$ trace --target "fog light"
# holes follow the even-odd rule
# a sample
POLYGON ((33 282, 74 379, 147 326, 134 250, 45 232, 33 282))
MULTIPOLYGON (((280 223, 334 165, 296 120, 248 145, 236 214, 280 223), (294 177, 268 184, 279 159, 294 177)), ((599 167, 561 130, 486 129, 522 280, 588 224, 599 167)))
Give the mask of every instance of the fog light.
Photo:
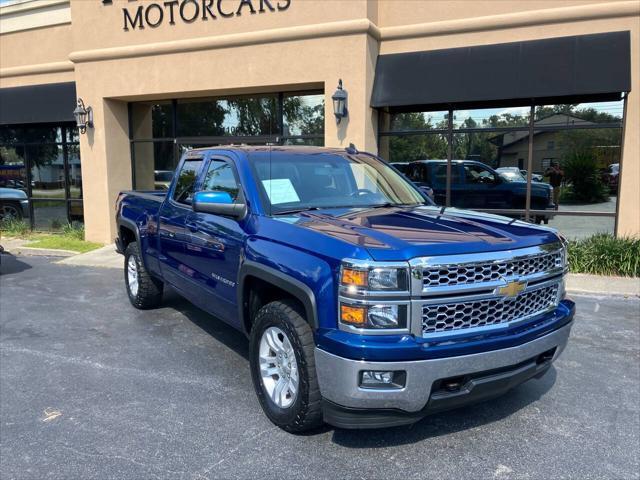
POLYGON ((384 389, 393 388, 404 388, 406 381, 406 372, 402 371, 361 371, 360 386, 363 388, 380 388, 384 389))

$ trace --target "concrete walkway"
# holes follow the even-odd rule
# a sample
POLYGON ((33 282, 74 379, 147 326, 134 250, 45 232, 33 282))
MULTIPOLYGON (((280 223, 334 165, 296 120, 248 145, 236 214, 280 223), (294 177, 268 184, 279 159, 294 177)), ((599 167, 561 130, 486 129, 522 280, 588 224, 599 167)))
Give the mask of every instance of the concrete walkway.
POLYGON ((111 244, 106 246, 83 254, 79 254, 59 261, 57 263, 65 265, 83 266, 109 268, 123 268, 123 256, 117 253, 115 249, 115 244, 111 244))

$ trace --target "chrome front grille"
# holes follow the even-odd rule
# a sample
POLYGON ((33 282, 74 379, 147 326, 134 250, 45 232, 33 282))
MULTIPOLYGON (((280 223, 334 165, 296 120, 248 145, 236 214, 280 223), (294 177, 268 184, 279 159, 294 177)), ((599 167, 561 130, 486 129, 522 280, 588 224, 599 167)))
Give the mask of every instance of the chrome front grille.
POLYGON ((506 260, 498 260, 491 262, 479 262, 460 264, 449 264, 429 266, 422 269, 423 290, 428 290, 434 287, 450 287, 458 285, 480 284, 486 282, 494 282, 506 278, 526 276, 561 270, 564 264, 563 251, 558 250, 554 252, 528 256, 506 260))
POLYGON ((412 319, 412 333, 426 338, 430 336, 463 334, 471 329, 493 328, 532 318, 539 314, 553 310, 564 296, 564 275, 566 268, 566 248, 559 242, 539 246, 492 252, 414 258, 409 262, 411 271, 412 319))
POLYGON ((549 310, 556 306, 558 301, 559 284, 552 285, 525 292, 514 298, 493 298, 470 301, 454 301, 435 304, 430 303, 422 305, 422 333, 426 334, 493 325, 521 320, 531 317, 549 310))

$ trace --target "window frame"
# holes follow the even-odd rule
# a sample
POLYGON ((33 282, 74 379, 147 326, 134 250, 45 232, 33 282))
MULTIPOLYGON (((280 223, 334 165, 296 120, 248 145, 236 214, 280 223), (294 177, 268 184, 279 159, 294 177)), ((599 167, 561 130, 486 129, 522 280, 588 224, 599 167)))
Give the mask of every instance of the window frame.
POLYGON ((176 175, 175 175, 170 189, 167 193, 167 197, 172 204, 179 207, 191 209, 192 203, 186 203, 175 199, 175 194, 180 175, 184 166, 188 162, 200 162, 196 175, 195 181, 193 185, 193 191, 194 195, 198 191, 199 184, 202 179, 202 170, 205 163, 205 157, 201 155, 199 156, 193 156, 185 155, 176 170, 176 175))
POLYGON ((213 161, 220 161, 228 164, 235 179, 238 190, 237 196, 233 201, 234 204, 245 203, 246 195, 245 197, 244 188, 234 161, 230 158, 226 156, 218 154, 210 154, 206 160, 206 167, 202 171, 203 178, 201 184, 199 185, 198 192, 205 191, 218 191, 216 190, 204 190, 206 176, 213 161))

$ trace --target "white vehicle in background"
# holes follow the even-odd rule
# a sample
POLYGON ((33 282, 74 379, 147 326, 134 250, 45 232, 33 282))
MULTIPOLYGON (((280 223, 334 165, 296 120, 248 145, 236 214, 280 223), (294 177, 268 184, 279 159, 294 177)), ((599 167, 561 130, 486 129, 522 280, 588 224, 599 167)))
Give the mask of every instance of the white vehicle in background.
MULTIPOLYGON (((505 177, 509 177, 509 179, 514 180, 519 177, 522 177, 522 181, 526 181, 527 175, 527 170, 516 168, 518 167, 501 167, 496 169, 496 171, 505 177)), ((537 182, 544 182, 544 177, 541 175, 536 173, 532 173, 532 181, 537 182)))
POLYGON ((19 220, 29 217, 29 202, 26 193, 22 190, 11 188, 0 188, 0 220, 11 219, 19 220))

